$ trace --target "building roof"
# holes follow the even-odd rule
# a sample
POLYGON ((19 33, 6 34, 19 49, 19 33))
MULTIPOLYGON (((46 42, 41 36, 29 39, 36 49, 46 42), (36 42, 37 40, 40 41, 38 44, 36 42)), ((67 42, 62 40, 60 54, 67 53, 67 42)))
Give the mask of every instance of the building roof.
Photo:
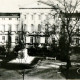
POLYGON ((0 16, 20 16, 20 13, 0 13, 0 16))
POLYGON ((48 5, 36 2, 35 3, 24 6, 19 8, 20 9, 51 9, 53 7, 48 6, 48 5))
POLYGON ((80 13, 60 13, 62 14, 67 18, 80 18, 80 13))

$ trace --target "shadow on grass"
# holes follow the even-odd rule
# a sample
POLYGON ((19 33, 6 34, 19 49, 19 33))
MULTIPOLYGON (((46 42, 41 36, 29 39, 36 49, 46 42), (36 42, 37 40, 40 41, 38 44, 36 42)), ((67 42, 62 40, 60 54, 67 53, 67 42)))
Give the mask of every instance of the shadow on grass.
POLYGON ((37 64, 40 59, 39 58, 35 58, 31 63, 31 64, 24 63, 26 64, 22 63, 7 63, 10 61, 8 60, 9 61, 5 60, 0 62, 0 67, 2 68, 15 70, 18 69, 29 69, 34 68, 36 64, 37 64))
POLYGON ((19 64, 15 63, 1 63, 0 65, 0 69, 1 68, 12 70, 16 70, 25 69, 30 69, 35 67, 28 65, 30 64, 23 64, 17 63, 19 64))
POLYGON ((75 67, 71 67, 68 71, 65 66, 61 66, 60 71, 61 71, 61 75, 65 77, 67 79, 80 79, 80 74, 77 73, 77 69, 79 69, 75 67))

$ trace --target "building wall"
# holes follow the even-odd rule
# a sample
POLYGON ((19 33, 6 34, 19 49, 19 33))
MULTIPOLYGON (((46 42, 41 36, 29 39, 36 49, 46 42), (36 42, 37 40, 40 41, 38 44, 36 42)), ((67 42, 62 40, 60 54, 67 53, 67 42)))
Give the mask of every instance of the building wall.
MULTIPOLYGON (((48 15, 49 17, 50 11, 52 9, 48 9, 49 7, 45 9, 44 8, 40 8, 40 5, 35 4, 37 5, 37 8, 30 6, 28 7, 30 8, 26 7, 26 9, 21 9, 20 7, 21 17, 23 22, 23 26, 25 30, 25 32, 29 32, 29 33, 34 35, 34 32, 36 32, 36 34, 39 32, 39 35, 43 35, 41 34, 45 32, 46 25, 48 21, 47 22, 48 18, 48 15)), ((26 43, 45 43, 45 38, 47 37, 43 36, 45 37, 37 36, 39 37, 36 36, 36 38, 32 36, 26 36, 26 43)))
MULTIPOLYGON (((23 30, 26 33, 22 35, 24 35, 24 40, 26 44, 26 46, 28 46, 27 43, 44 43, 42 44, 46 43, 46 39, 48 39, 48 43, 52 43, 53 40, 51 40, 55 38, 56 42, 59 38, 59 34, 61 25, 61 20, 58 15, 56 15, 53 17, 51 17, 51 7, 47 6, 47 7, 43 5, 40 5, 36 4, 35 6, 34 4, 34 8, 31 4, 31 6, 28 6, 23 8, 19 8, 20 13, 14 13, 14 16, 13 14, 12 16, 13 13, 0 13, 0 45, 6 45, 6 44, 8 41, 8 32, 11 31, 11 41, 12 47, 15 47, 16 43, 17 45, 17 40, 19 36, 20 35, 16 32, 20 31, 19 32, 23 30), (54 35, 50 35, 50 37, 48 38, 45 37, 45 34, 44 34, 47 27, 46 24, 49 24, 50 23, 51 28, 49 28, 49 31, 51 31, 53 27, 54 28, 56 27, 53 25, 57 25, 58 26, 54 32, 56 32, 56 34, 54 35), (38 35, 42 35, 40 36, 29 36, 32 35, 36 35, 38 32, 38 35), (20 15, 17 15, 18 14, 20 15)), ((75 36, 71 39, 73 40, 72 45, 80 44, 80 39, 79 35, 77 36, 75 36)), ((77 28, 75 28, 74 31, 75 32, 77 28)), ((79 26, 80 24, 78 24, 78 28, 79 26)))
POLYGON ((6 48, 6 44, 7 44, 9 40, 8 38, 8 34, 10 31, 11 40, 11 44, 12 46, 10 47, 14 47, 16 42, 15 43, 15 38, 17 34, 16 32, 19 30, 20 22, 20 13, 0 13, 0 43, 1 47, 3 44, 6 48), (13 36, 14 36, 14 37, 13 38, 13 36))

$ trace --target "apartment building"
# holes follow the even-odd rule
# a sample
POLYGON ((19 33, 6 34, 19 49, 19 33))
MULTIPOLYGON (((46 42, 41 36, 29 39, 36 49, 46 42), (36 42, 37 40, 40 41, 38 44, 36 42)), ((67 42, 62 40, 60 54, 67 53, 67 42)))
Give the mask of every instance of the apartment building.
POLYGON ((6 46, 8 43, 9 41, 11 43, 11 47, 14 47, 17 41, 18 34, 16 33, 18 32, 20 27, 19 28, 20 24, 20 13, 0 13, 0 45, 4 45, 6 48, 6 46))
POLYGON ((24 30, 26 33, 26 43, 30 43, 35 44, 33 43, 45 44, 46 39, 46 35, 48 34, 45 34, 46 28, 47 30, 47 25, 45 24, 48 24, 49 14, 50 16, 51 7, 44 4, 41 4, 37 2, 35 3, 34 3, 30 5, 24 6, 19 8, 21 15, 21 19, 23 22, 23 26, 24 30))
POLYGON ((61 14, 64 15, 66 21, 66 17, 68 19, 69 18, 70 19, 69 28, 68 27, 69 31, 70 32, 71 32, 72 37, 71 35, 72 40, 71 45, 72 46, 74 47, 75 46, 79 47, 80 45, 80 13, 76 12, 77 13, 65 13, 61 14), (71 31, 72 29, 72 33, 71 31), (66 16, 65 17, 65 15, 66 15, 66 16), (71 27, 70 28, 70 26, 71 26, 71 27))
MULTIPOLYGON (((11 46, 14 47, 15 47, 15 46, 17 43, 20 35, 23 36, 25 42, 26 44, 26 48, 28 45, 29 44, 33 44, 37 43, 39 44, 52 43, 52 38, 55 41, 57 41, 57 38, 59 38, 59 34, 60 30, 61 22, 59 17, 55 15, 54 17, 51 16, 51 12, 52 8, 49 6, 48 5, 36 2, 34 3, 30 5, 30 4, 19 8, 19 13, 0 13, 0 45, 4 45, 6 48, 7 43, 10 42, 10 38, 11 40, 11 46), (48 35, 45 33, 48 28, 48 30, 52 30, 51 28, 50 29, 48 24, 49 24, 51 25, 49 26, 54 28, 54 32, 55 32, 57 33, 56 34, 50 35, 48 35), (55 31, 55 26, 57 23, 58 27, 56 30, 57 31, 55 31), (23 35, 21 33, 19 36, 19 32, 23 33, 23 35)), ((79 45, 80 43, 80 38, 79 34, 80 30, 79 30, 80 28, 79 27, 80 24, 78 24, 78 27, 75 28, 74 31, 75 32, 77 33, 73 36, 72 41, 72 45, 79 45)), ((77 18, 75 17, 79 18, 80 14, 79 16, 79 13, 75 13, 73 17, 73 18, 77 18)))

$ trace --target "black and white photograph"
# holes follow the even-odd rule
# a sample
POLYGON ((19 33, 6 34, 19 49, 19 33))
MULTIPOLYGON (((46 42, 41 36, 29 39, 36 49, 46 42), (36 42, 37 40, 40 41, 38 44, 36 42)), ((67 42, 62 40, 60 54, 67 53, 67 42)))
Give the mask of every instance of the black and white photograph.
POLYGON ((0 0, 0 80, 80 80, 80 0, 0 0))

